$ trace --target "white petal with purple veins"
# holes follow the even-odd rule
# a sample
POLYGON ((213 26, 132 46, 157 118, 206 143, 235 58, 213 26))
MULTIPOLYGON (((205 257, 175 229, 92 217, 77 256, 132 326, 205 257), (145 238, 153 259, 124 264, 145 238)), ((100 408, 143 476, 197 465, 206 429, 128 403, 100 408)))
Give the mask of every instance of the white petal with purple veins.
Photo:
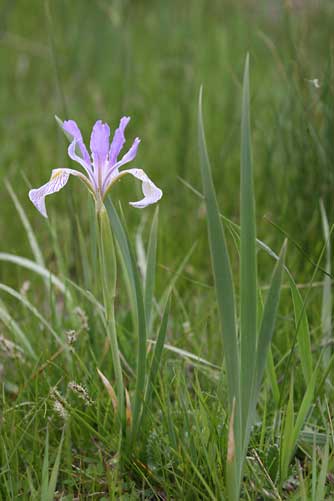
POLYGON ((157 187, 146 174, 142 169, 135 169, 122 170, 114 181, 126 174, 130 174, 134 177, 138 179, 142 182, 142 189, 144 196, 144 198, 136 202, 129 202, 130 205, 136 208, 144 208, 150 205, 155 203, 160 200, 163 194, 162 190, 157 187))
POLYGON ((88 181, 87 179, 83 174, 78 171, 71 169, 67 169, 53 169, 50 180, 39 188, 30 190, 29 193, 29 197, 31 201, 43 216, 47 218, 47 213, 45 205, 45 197, 49 195, 57 192, 61 190, 67 183, 70 175, 79 176, 86 184, 88 181))

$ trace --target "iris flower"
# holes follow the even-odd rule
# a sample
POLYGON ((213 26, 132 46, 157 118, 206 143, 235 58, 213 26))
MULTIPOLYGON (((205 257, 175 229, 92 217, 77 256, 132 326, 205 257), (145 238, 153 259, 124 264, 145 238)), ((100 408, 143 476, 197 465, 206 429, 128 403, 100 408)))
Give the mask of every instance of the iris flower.
POLYGON ((67 184, 70 174, 79 177, 85 184, 95 199, 97 212, 102 209, 104 199, 112 185, 124 175, 129 174, 141 181, 144 198, 138 201, 129 203, 134 207, 143 208, 158 201, 162 196, 162 192, 150 179, 142 169, 135 168, 122 170, 119 169, 135 159, 140 140, 136 138, 128 151, 119 160, 118 158, 125 142, 124 131, 131 117, 122 117, 110 144, 110 127, 99 119, 95 124, 92 130, 90 141, 91 156, 84 143, 81 132, 75 121, 69 120, 62 122, 58 120, 63 130, 70 141, 68 152, 70 158, 80 164, 84 172, 68 168, 58 168, 53 170, 49 181, 40 188, 29 190, 29 198, 42 215, 47 218, 47 213, 45 205, 45 197, 61 190, 67 184))

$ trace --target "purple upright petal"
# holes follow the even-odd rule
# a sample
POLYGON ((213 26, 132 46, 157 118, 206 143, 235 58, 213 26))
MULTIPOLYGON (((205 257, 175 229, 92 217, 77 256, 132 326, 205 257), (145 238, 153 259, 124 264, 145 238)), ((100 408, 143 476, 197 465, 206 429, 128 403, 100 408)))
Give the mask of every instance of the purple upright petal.
POLYGON ((131 147, 128 151, 122 158, 122 159, 115 164, 115 168, 118 168, 123 165, 132 161, 136 156, 139 144, 140 144, 140 139, 137 137, 134 141, 131 147))
POLYGON ((90 163, 90 157, 86 147, 83 141, 82 135, 80 130, 77 124, 74 120, 68 120, 63 122, 63 129, 70 137, 72 143, 75 139, 76 144, 75 144, 78 156, 81 156, 85 163, 89 165, 90 163))
POLYGON ((109 152, 109 162, 111 166, 115 164, 117 160, 119 154, 122 149, 125 142, 125 138, 124 131, 131 118, 126 116, 121 118, 119 126, 116 130, 113 137, 109 152))
POLYGON ((109 149, 109 145, 110 129, 107 123, 103 123, 99 119, 95 124, 91 133, 90 146, 93 158, 94 168, 102 167, 108 158, 109 149))
POLYGON ((74 120, 67 120, 63 122, 63 128, 71 137, 72 135, 72 140, 74 139, 77 141, 81 141, 83 140, 81 132, 77 124, 74 120))

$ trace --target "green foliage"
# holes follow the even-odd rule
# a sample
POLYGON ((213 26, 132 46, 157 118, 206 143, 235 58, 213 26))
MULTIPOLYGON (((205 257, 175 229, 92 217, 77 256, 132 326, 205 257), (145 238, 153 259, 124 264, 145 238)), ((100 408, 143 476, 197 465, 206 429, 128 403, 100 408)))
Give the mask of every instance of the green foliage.
POLYGON ((331 42, 334 11, 333 2, 210 1, 178 2, 66 1, 29 3, 19 0, 1 6, 0 73, 1 132, 0 367, 0 499, 9 499, 230 499, 229 492, 243 499, 333 499, 333 453, 332 256, 334 124, 333 73, 331 42), (112 401, 96 371, 99 367, 112 388, 117 388, 98 270, 98 235, 93 204, 76 179, 58 196, 47 199, 50 224, 44 222, 28 200, 27 190, 46 181, 52 168, 72 165, 66 155, 66 144, 54 120, 54 114, 80 122, 85 141, 92 124, 98 117, 116 126, 121 115, 132 115, 126 139, 141 136, 138 162, 165 192, 158 210, 138 211, 119 205, 136 186, 121 182, 114 188, 108 209, 118 262, 115 307, 116 330, 127 402, 128 433, 133 441, 119 456, 118 424, 112 401), (244 74, 243 108, 240 112, 243 60, 248 51, 252 62, 251 94, 244 74), (196 100, 201 83, 205 90, 205 134, 201 103, 196 118, 196 100), (233 440, 239 466, 225 462, 233 440), (142 241, 141 254, 135 255, 134 239, 139 227, 142 241), (249 102, 252 113, 253 172, 250 147, 249 102), (241 185, 239 206, 240 125, 242 121, 241 185), (288 241, 281 249, 283 231, 288 241), (230 418, 235 400, 235 420, 230 418), (253 185, 256 193, 256 220, 253 185))

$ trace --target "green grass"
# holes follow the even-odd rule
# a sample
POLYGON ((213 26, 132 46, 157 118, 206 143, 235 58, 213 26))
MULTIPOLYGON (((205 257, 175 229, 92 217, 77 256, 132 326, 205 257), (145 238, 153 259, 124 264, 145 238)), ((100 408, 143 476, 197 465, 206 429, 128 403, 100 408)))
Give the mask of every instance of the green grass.
POLYGON ((252 409, 252 376, 259 394, 241 479, 241 499, 323 500, 334 497, 332 319, 331 279, 334 176, 334 104, 332 63, 334 6, 325 0, 317 6, 288 8, 287 3, 272 2, 196 1, 39 1, 3 2, 0 8, 1 199, 0 294, 0 499, 227 499, 228 468, 226 461, 231 433, 234 388, 241 384, 240 398, 246 409, 252 409), (127 406, 127 434, 134 414, 137 428, 120 455, 117 419, 110 396, 96 369, 100 370, 114 390, 116 386, 98 276, 94 207, 87 191, 73 178, 62 192, 46 200, 51 220, 45 221, 28 201, 27 190, 46 182, 53 167, 72 166, 66 155, 67 144, 53 116, 77 119, 87 140, 92 123, 99 117, 115 126, 123 113, 133 117, 126 135, 129 142, 138 135, 142 140, 136 163, 165 191, 157 213, 152 207, 138 212, 126 204, 136 198, 136 182, 123 182, 111 191, 113 206, 108 206, 116 241, 118 268, 115 310, 124 381, 133 407, 127 406), (249 169, 247 116, 242 111, 243 68, 247 51, 250 55, 250 93, 252 165, 249 169), (278 313, 271 345, 272 321, 277 297, 269 285, 280 281, 272 272, 285 237, 288 244, 278 313), (150 350, 136 362, 138 342, 148 336, 150 350), (198 132, 198 92, 203 84, 203 108, 198 132), (253 170, 256 219, 251 214, 253 195, 249 188, 253 170), (210 157, 212 179, 200 170, 210 157), (244 167, 240 197, 240 150, 244 167), (244 133, 242 151, 239 132, 243 116, 244 133), (246 357, 255 346, 258 359, 246 357), (308 81, 319 77, 320 89, 308 81), (224 243, 216 236, 224 226, 224 243), (141 395, 147 402, 141 415, 141 395), (255 345, 247 344, 257 332, 255 345), (241 339, 231 335, 241 329, 241 339), (270 353, 265 361, 266 342, 270 353))

